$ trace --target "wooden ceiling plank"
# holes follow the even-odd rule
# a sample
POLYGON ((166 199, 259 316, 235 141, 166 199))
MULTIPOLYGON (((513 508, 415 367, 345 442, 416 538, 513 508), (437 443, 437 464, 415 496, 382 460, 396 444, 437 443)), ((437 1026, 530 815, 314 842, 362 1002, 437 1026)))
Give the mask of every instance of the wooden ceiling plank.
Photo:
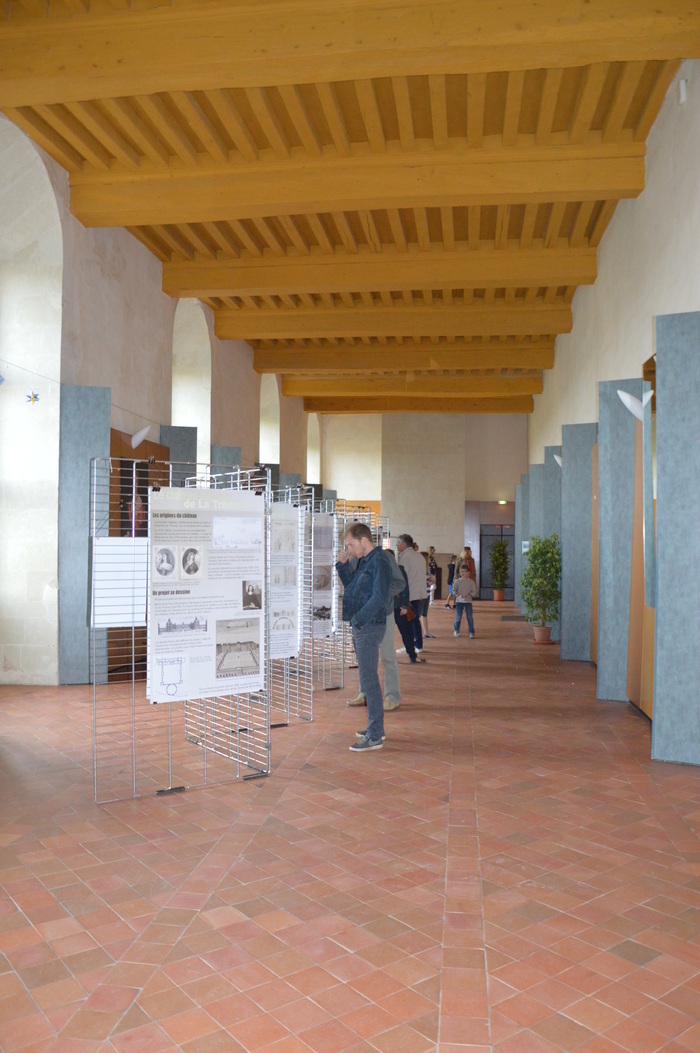
POLYGON ((226 129, 233 143, 244 159, 249 162, 256 161, 259 155, 257 146, 249 130, 227 91, 222 89, 216 89, 207 93, 212 107, 226 129))
POLYGON ((387 309, 381 306, 366 307, 357 302, 352 308, 345 308, 285 311, 276 310, 262 311, 217 312, 215 321, 217 335, 225 339, 265 340, 279 338, 355 336, 367 335, 397 337, 461 336, 532 335, 571 331, 571 307, 567 304, 545 305, 537 301, 531 305, 504 306, 496 304, 485 306, 427 308, 417 305, 387 309))
POLYGON ((307 153, 312 157, 320 157, 322 152, 320 141, 310 118, 299 89, 296 85, 281 85, 278 90, 292 122, 307 153))
POLYGON ((215 257, 215 249, 213 250, 211 244, 207 242, 198 229, 201 226, 204 230, 204 225, 189 224, 183 226, 182 230, 188 240, 199 253, 206 258, 211 259, 215 257))
POLYGON ((468 210, 468 243, 470 250, 474 251, 478 249, 480 244, 480 233, 481 211, 480 207, 476 205, 469 205, 468 210))
POLYGON ((626 151, 616 146, 598 156, 572 157, 555 149, 519 159, 481 154, 477 160, 472 155, 411 153, 398 155, 388 151, 380 158, 325 159, 317 165, 273 162, 257 165, 192 165, 130 177, 130 173, 76 173, 71 181, 72 212, 86 226, 189 222, 315 212, 341 213, 363 208, 471 206, 511 203, 516 195, 520 203, 635 197, 644 187, 644 161, 642 144, 630 144, 626 151))
POLYGON ((534 401, 532 396, 504 398, 449 398, 414 396, 407 396, 403 398, 376 397, 372 398, 344 398, 341 394, 331 398, 304 398, 304 410, 308 413, 356 414, 361 413, 422 413, 497 414, 501 413, 514 414, 528 414, 533 412, 534 401))
MULTIPOLYGON (((472 374, 458 375, 452 374, 414 373, 405 374, 364 376, 360 375, 345 375, 342 381, 342 397, 404 397, 412 395, 447 398, 518 397, 541 393, 543 385, 542 376, 528 377, 485 376, 472 374)), ((321 379, 314 377, 283 375, 282 390, 284 395, 294 397, 332 397, 338 394, 338 381, 336 377, 321 379)))
POLYGON ((316 84, 317 94, 335 146, 339 156, 344 157, 349 157, 351 153, 351 148, 349 139, 334 85, 326 82, 316 84))
POLYGON ((235 239, 227 224, 222 222, 215 223, 204 223, 203 226, 218 248, 225 254, 229 256, 233 253, 235 257, 239 258, 241 254, 240 244, 235 239))
POLYGON ((445 77, 441 75, 430 75, 429 80, 429 85, 433 143, 437 149, 445 149, 448 145, 447 98, 445 77))
POLYGON ((443 245, 446 250, 452 252, 455 248, 454 211, 448 207, 441 207, 440 212, 443 245))
POLYGON ((293 217, 289 216, 278 216, 277 221, 286 233, 291 243, 301 255, 305 256, 309 254, 310 248, 304 237, 301 234, 293 217))
POLYGON ((372 253, 381 253, 382 249, 382 244, 373 215, 369 210, 359 210, 358 216, 365 238, 367 246, 372 253))
POLYGON ((286 247, 280 237, 267 219, 263 217, 259 217, 252 221, 251 219, 251 224, 260 232, 261 239, 265 241, 274 256, 281 258, 286 257, 286 247))
POLYGON ((538 209, 538 205, 534 204, 529 204, 525 207, 520 239, 520 245, 521 249, 530 249, 533 245, 533 235, 538 209))
POLYGON ((232 4, 181 3, 138 11, 106 11, 75 19, 12 20, 1 27, 5 70, 0 87, 0 107, 123 96, 174 90, 208 90, 226 84, 231 88, 334 80, 340 68, 345 80, 393 75, 486 73, 503 69, 504 53, 512 70, 580 66, 605 58, 631 62, 648 58, 691 58, 700 56, 700 8, 686 0, 595 0, 583 6, 578 0, 509 5, 485 5, 482 0, 430 0, 398 0, 380 3, 358 0, 352 6, 352 17, 340 18, 336 7, 325 0, 308 0, 304 5, 272 3, 262 6, 251 1, 232 4))
POLYGON ((579 86, 579 92, 573 109, 569 132, 569 140, 571 144, 578 144, 584 142, 591 129, 591 123, 599 102, 609 67, 609 63, 597 63, 586 67, 582 74, 579 86))
POLYGON ((407 77, 393 77, 391 82, 394 96, 399 129, 399 137, 402 148, 411 149, 415 143, 415 134, 412 108, 407 77))
POLYGON ((110 171, 112 156, 106 148, 70 113, 64 107, 48 106, 36 106, 36 112, 48 125, 54 127, 65 140, 91 165, 106 172, 110 171))
POLYGON ((384 151, 386 146, 386 142, 380 113, 372 81, 363 79, 355 82, 355 90, 368 141, 372 150, 376 153, 384 151))
POLYGON ((255 257, 262 257, 263 253, 259 243, 254 239, 240 221, 232 220, 228 222, 234 235, 245 249, 255 257))
POLYGON ((166 251, 163 242, 156 235, 152 228, 148 227, 133 227, 131 228, 125 228, 131 234, 162 262, 170 258, 170 253, 166 251))
POLYGON ((662 63, 657 78, 641 113, 634 131, 634 139, 641 142, 645 141, 657 116, 662 103, 675 76, 680 65, 680 60, 673 60, 662 63))
POLYGON ((603 125, 602 136, 603 142, 614 142, 620 137, 628 111, 646 64, 642 62, 631 62, 625 64, 615 87, 609 110, 603 125))
POLYGON ((123 164, 134 169, 138 169, 140 162, 140 155, 124 138, 116 129, 100 112, 93 103, 66 103, 66 109, 72 114, 74 118, 85 126, 97 140, 103 143, 107 149, 111 153, 123 164))
POLYGON ((423 252, 429 252, 430 248, 430 237, 427 213, 425 208, 415 208, 413 211, 415 219, 418 247, 423 252))
POLYGON ((395 208, 389 208, 387 211, 388 218, 396 247, 400 253, 405 253, 408 248, 406 236, 399 210, 395 208))
POLYGON ((308 222, 320 248, 328 255, 332 255, 335 251, 335 247, 324 224, 322 217, 315 213, 311 213, 306 217, 308 222))
POLYGON ((535 142, 540 145, 545 145, 550 142, 552 133, 553 121, 562 79, 563 70, 559 68, 546 70, 535 135, 535 142))
POLYGON ((30 108, 8 108, 4 111, 6 116, 25 132, 52 157, 70 172, 79 171, 84 163, 84 158, 59 132, 40 117, 36 111, 30 108))
POLYGON ((617 203, 616 201, 606 201, 603 205, 591 231, 589 237, 589 245, 592 247, 597 247, 614 213, 617 203))
POLYGON ((171 229, 164 225, 154 225, 153 230, 154 234, 161 239, 164 243, 176 256, 191 259, 195 256, 191 246, 185 239, 184 235, 179 228, 171 229))
POLYGON ((246 88, 245 93, 257 120, 261 127, 273 151, 278 159, 285 160, 289 158, 291 152, 289 143, 278 119, 272 108, 266 91, 259 87, 246 88))
MULTIPOLYGON (((168 109, 160 96, 140 96, 136 100, 165 142, 172 150, 173 154, 187 164, 197 161, 197 152, 194 146, 168 109)), ((112 112, 120 113, 133 125, 142 125, 125 100, 104 100, 104 105, 112 112)), ((170 156, 168 151, 158 144, 153 144, 154 160, 162 159, 169 164, 170 156)), ((143 125, 145 137, 148 132, 143 125)))
POLYGON ((507 246, 510 215, 510 205, 497 206, 496 222, 495 247, 499 250, 504 250, 507 246))
POLYGON ((502 139, 504 147, 512 147, 517 144, 519 124, 522 102, 522 97, 525 75, 523 70, 511 70, 508 74, 504 115, 502 139))
POLYGON ((491 370, 495 369, 514 370, 547 370, 554 367, 554 350, 552 346, 522 344, 519 348, 471 348, 449 349, 439 346, 425 347, 414 341, 402 346, 390 347, 380 353, 375 349, 357 350, 351 356, 328 349, 305 351, 296 349, 282 351, 269 346, 256 346, 254 354, 254 368, 256 372, 288 374, 309 373, 365 374, 373 370, 404 372, 415 370, 491 370))
POLYGON ((485 74, 475 73, 469 73, 467 80, 467 127, 466 136, 467 144, 470 149, 477 149, 481 147, 483 142, 484 112, 486 79, 485 74))
POLYGON ((569 240, 569 245, 575 249, 587 244, 586 233, 592 212, 596 204, 594 201, 583 201, 580 204, 572 229, 569 240))
POLYGON ((354 254, 358 252, 358 246, 351 230, 345 213, 341 211, 333 211, 332 218, 347 252, 354 254))
POLYGON ((227 161, 228 157, 228 150, 220 135, 192 92, 174 92, 171 97, 174 104, 201 143, 205 151, 215 160, 227 161))
POLYGON ((544 239, 545 248, 550 248, 554 246, 558 243, 561 226, 566 207, 566 203, 560 202, 556 202, 552 207, 550 214, 544 239))

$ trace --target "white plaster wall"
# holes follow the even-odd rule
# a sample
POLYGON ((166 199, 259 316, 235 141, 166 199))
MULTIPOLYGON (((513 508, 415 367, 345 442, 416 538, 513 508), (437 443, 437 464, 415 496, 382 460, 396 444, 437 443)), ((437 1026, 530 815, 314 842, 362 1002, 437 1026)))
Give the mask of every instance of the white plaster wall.
POLYGON ((545 445, 560 445, 562 424, 595 422, 598 418, 597 381, 641 377, 643 363, 654 353, 654 316, 662 314, 700 310, 700 61, 684 61, 668 93, 647 141, 646 188, 637 200, 620 202, 598 250, 598 278, 592 287, 579 288, 573 300, 573 332, 557 338, 554 370, 545 373, 543 394, 535 397, 535 409, 530 422, 529 463, 543 462, 545 445), (687 80, 687 101, 681 105, 678 86, 680 78, 687 80))
POLYGON ((0 639, 0 683, 27 684, 54 684, 58 682, 58 608, 57 601, 58 477, 62 272, 63 260, 60 216, 46 165, 49 160, 11 123, 0 117, 0 374, 4 379, 0 386, 0 639), (39 401, 31 403, 26 396, 36 393, 39 401))
POLYGON ((335 415, 323 414, 319 416, 321 436, 321 481, 325 489, 336 490, 339 498, 354 503, 382 500, 382 416, 377 414, 359 415, 335 415))
POLYGON ((177 427, 197 427, 197 463, 208 464, 211 458, 211 358, 210 331, 204 305, 197 299, 182 299, 177 303, 173 333, 172 374, 172 400, 171 423, 177 427))
POLYGON ((432 543, 439 552, 458 552, 465 542, 465 502, 472 501, 514 500, 514 486, 527 469, 527 421, 524 415, 478 415, 386 414, 383 419, 382 468, 382 515, 388 515, 392 536, 408 531, 423 549, 432 543))
POLYGON ((280 472, 285 473, 293 473, 300 474, 303 482, 306 482, 307 430, 306 414, 304 410, 304 401, 302 397, 291 397, 280 395, 280 472))
POLYGON ((321 482, 321 434, 318 414, 312 413, 307 416, 307 457, 306 470, 303 476, 304 481, 310 484, 317 484, 321 482))
POLYGON ((260 376, 253 369, 253 349, 244 341, 221 341, 213 334, 213 312, 208 311, 212 318, 210 333, 212 356, 211 427, 213 444, 221 446, 241 446, 241 466, 251 467, 259 461, 260 376))
POLYGON ((119 228, 87 229, 70 215, 67 175, 58 169, 65 187, 62 199, 64 239, 64 288, 62 382, 72 384, 111 387, 112 427, 132 433, 149 423, 170 424, 173 321, 177 302, 162 292, 162 270, 160 262, 128 232, 119 228))

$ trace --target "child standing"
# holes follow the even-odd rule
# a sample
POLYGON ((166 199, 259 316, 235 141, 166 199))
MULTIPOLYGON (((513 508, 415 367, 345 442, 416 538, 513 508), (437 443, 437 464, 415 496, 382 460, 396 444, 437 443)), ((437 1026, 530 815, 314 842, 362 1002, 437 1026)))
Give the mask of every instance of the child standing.
POLYGON ((456 606, 455 605, 456 614, 454 624, 454 636, 459 637, 462 614, 465 612, 469 631, 469 638, 475 638, 472 608, 472 600, 478 595, 476 584, 469 576, 469 568, 464 562, 460 568, 459 577, 454 583, 453 590, 456 606))

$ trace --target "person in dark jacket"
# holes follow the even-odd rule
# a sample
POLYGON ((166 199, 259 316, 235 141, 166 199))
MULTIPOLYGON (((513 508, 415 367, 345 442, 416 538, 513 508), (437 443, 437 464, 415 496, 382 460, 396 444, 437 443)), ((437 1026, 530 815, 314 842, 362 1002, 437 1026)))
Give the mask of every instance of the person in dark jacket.
POLYGON ((355 753, 381 749, 385 738, 383 699, 378 673, 379 651, 386 629, 386 613, 392 576, 392 566, 386 553, 374 545, 369 527, 361 523, 353 523, 345 532, 345 547, 339 554, 336 569, 344 587, 343 604, 343 620, 349 622, 352 628, 360 680, 367 701, 368 725, 365 731, 358 734, 357 740, 348 748, 355 753), (354 557, 358 563, 353 567, 347 564, 354 557))

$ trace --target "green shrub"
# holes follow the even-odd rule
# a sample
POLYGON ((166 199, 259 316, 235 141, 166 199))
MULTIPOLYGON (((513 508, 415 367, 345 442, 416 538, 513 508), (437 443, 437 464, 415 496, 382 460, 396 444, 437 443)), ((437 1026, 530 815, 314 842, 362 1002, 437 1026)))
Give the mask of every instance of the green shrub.
POLYGON ((553 534, 548 538, 530 537, 527 561, 520 584, 521 606, 524 610, 528 621, 544 625, 558 620, 559 614, 561 563, 561 555, 558 535, 553 534))

